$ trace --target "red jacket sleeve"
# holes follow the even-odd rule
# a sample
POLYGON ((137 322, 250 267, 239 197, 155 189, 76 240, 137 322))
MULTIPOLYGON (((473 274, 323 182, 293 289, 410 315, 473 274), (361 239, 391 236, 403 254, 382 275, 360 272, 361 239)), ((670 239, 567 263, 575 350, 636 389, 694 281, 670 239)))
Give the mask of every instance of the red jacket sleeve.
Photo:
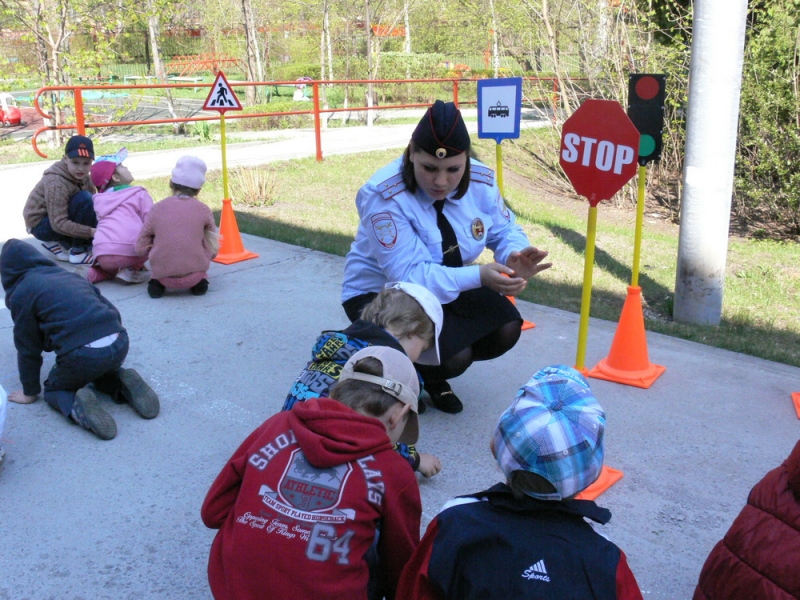
POLYGON ((616 595, 618 600, 643 600, 643 597, 634 575, 629 567, 625 553, 620 549, 620 559, 617 567, 616 580, 616 595))
POLYGON ((201 518, 206 526, 213 529, 221 528, 237 499, 253 441, 259 433, 261 428, 252 433, 240 446, 216 478, 208 492, 201 509, 201 518))
POLYGON ((399 456, 394 455, 398 465, 397 472, 399 477, 397 494, 385 495, 378 548, 384 577, 384 588, 387 600, 393 600, 402 571, 411 557, 419 542, 421 503, 416 477, 403 460, 399 456))
POLYGON ((434 541, 438 532, 438 521, 435 517, 429 525, 421 541, 402 573, 396 596, 397 600, 443 600, 444 596, 440 592, 431 582, 428 577, 428 568, 431 557, 434 541))

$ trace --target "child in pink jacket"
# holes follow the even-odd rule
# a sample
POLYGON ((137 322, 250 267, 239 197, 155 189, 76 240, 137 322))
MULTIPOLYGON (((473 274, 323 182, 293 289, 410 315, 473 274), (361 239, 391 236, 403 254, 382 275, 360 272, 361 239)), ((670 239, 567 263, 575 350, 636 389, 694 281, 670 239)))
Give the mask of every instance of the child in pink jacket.
POLYGON ((123 148, 115 154, 99 157, 91 168, 91 179, 99 193, 94 196, 93 201, 98 220, 94 241, 94 261, 87 274, 88 281, 94 283, 115 278, 130 283, 140 283, 148 280, 149 272, 145 266, 146 259, 137 254, 135 245, 146 217, 154 203, 149 193, 142 186, 132 186, 133 177, 128 169, 122 163, 127 156, 127 150, 123 148))
POLYGON ((216 252, 210 240, 216 233, 216 226, 211 209, 196 198, 205 181, 206 165, 201 159, 193 156, 184 156, 179 158, 171 175, 170 185, 173 195, 155 204, 146 219, 136 244, 137 251, 142 256, 149 257, 152 277, 148 286, 148 293, 152 299, 162 297, 166 289, 183 290, 189 289, 193 295, 204 295, 208 288, 207 271, 216 252))

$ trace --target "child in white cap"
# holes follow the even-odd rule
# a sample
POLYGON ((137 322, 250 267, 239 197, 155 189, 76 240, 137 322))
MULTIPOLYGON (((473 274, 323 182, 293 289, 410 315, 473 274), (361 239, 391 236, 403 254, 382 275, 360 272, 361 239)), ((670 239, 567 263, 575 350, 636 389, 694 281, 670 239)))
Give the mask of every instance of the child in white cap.
POLYGON ((207 272, 211 260, 216 254, 216 249, 209 242, 209 237, 206 232, 216 233, 216 225, 210 208, 196 198, 205 182, 206 164, 199 157, 185 156, 179 158, 171 175, 170 185, 173 195, 157 203, 149 213, 136 243, 137 252, 142 256, 149 258, 152 276, 148 286, 148 293, 152 299, 162 297, 166 289, 181 290, 189 289, 193 295, 204 295, 208 288, 207 272))
POLYGON ((369 346, 350 357, 328 398, 314 398, 271 416, 244 441, 212 484, 200 512, 205 526, 219 530, 211 547, 208 568, 209 585, 215 599, 269 598, 275 600, 325 599, 330 600, 367 599, 370 574, 367 555, 375 544, 377 528, 381 529, 376 551, 380 560, 374 579, 382 585, 379 597, 392 599, 401 572, 419 540, 421 504, 416 477, 392 447, 395 442, 415 443, 418 435, 417 405, 420 388, 413 364, 402 352, 383 346, 369 346))
POLYGON ((146 260, 137 254, 135 245, 146 217, 153 205, 153 200, 145 188, 131 185, 134 177, 123 163, 129 153, 124 147, 115 154, 98 157, 91 168, 91 180, 99 192, 93 198, 94 207, 98 220, 93 246, 94 261, 87 273, 87 279, 93 283, 116 278, 128 283, 142 283, 150 277, 145 265, 146 260))
POLYGON ((403 573, 397 595, 404 600, 441 599, 525 600, 544 598, 560 598, 642 600, 641 591, 621 549, 594 530, 587 519, 605 525, 612 515, 592 501, 574 499, 599 477, 603 465, 605 414, 580 372, 557 364, 538 371, 519 391, 512 405, 502 414, 492 436, 491 449, 507 480, 484 491, 450 501, 429 525, 425 535, 403 573))
MULTIPOLYGON (((362 317, 342 331, 325 331, 319 336, 311 354, 311 360, 295 381, 284 403, 282 410, 289 410, 299 402, 327 395, 331 386, 338 380, 344 365, 355 352, 369 346, 387 346, 403 352, 416 364, 439 365, 438 338, 442 328, 443 314, 439 300, 423 286, 406 282, 391 282, 362 310, 362 317)), ((440 460, 435 455, 418 452, 414 446, 398 444, 395 449, 407 460, 413 469, 428 478, 438 474, 442 468, 440 460)), ((424 412, 424 404, 420 399, 418 412, 424 412)))

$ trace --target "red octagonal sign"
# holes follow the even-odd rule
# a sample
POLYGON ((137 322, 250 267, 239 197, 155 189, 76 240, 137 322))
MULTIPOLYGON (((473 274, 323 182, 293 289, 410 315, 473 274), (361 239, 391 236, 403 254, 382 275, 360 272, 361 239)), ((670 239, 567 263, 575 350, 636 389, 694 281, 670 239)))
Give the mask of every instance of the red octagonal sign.
POLYGON ((563 125, 561 138, 560 163, 577 193, 587 198, 592 206, 596 206, 600 201, 609 199, 627 183, 637 172, 637 158, 640 134, 617 101, 589 99, 585 101, 563 125))

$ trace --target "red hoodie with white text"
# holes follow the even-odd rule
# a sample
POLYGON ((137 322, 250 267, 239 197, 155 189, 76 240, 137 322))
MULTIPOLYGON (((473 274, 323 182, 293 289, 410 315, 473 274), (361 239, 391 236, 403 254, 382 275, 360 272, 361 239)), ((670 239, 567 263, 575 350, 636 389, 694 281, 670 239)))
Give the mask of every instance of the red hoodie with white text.
POLYGON ((217 600, 324 598, 328 600, 366 600, 369 570, 364 557, 375 540, 376 527, 381 526, 378 548, 381 564, 381 582, 387 598, 393 599, 400 573, 419 541, 421 506, 417 478, 394 449, 380 420, 367 417, 332 399, 320 398, 304 402, 267 420, 244 441, 214 482, 205 499, 201 515, 206 526, 219 529, 211 548, 208 571, 212 593, 217 600))

